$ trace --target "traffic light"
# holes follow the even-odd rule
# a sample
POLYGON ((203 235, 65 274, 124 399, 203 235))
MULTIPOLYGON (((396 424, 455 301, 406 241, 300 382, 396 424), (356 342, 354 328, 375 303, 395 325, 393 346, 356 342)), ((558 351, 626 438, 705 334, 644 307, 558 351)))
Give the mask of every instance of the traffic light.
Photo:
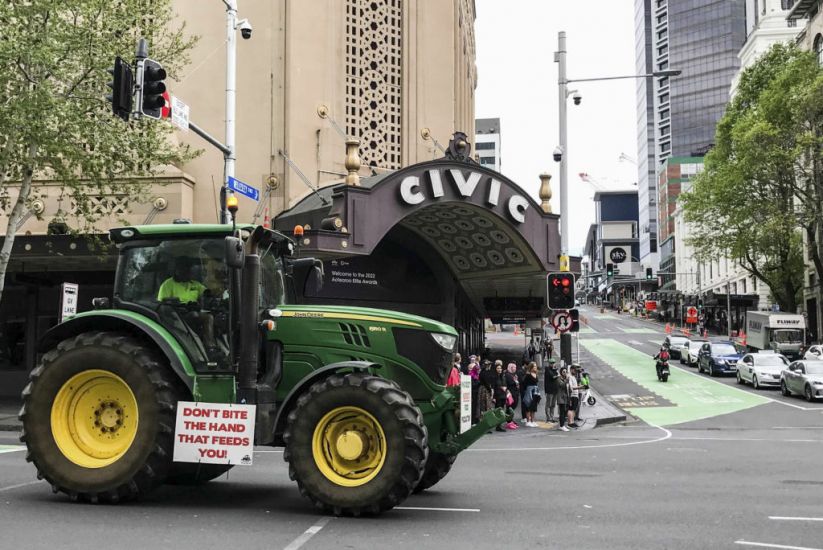
POLYGON ((569 312, 571 320, 571 327, 568 332, 579 332, 580 327, 579 324, 579 311, 576 309, 571 309, 569 312))
POLYGON ((550 273, 548 276, 548 305, 550 309, 557 310, 564 310, 574 308, 575 302, 575 279, 574 275, 568 272, 550 273))
POLYGON ((164 81, 167 75, 161 64, 151 59, 145 59, 143 67, 141 91, 141 99, 140 112, 145 116, 157 119, 161 119, 162 109, 165 104, 165 99, 162 94, 167 90, 164 81))
POLYGON ((612 278, 614 275, 614 265, 611 263, 607 263, 606 266, 606 274, 607 278, 612 278))
POLYGON ((651 267, 647 267, 649 268, 646 268, 646 277, 645 275, 646 280, 652 280, 653 278, 653 270, 651 267))
POLYGON ((133 100, 133 75, 131 67, 118 56, 115 60, 113 68, 107 70, 112 76, 112 80, 106 84, 113 91, 105 97, 112 105, 112 111, 114 115, 128 121, 131 115, 133 100))

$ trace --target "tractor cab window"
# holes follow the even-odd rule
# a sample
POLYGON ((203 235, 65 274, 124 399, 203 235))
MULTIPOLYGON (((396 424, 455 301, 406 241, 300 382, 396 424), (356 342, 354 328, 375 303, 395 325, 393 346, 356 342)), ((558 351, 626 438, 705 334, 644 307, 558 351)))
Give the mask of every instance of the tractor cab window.
POLYGON ((261 283, 260 302, 259 307, 262 309, 274 307, 281 305, 285 303, 285 286, 284 267, 282 258, 276 256, 269 249, 261 255, 261 283))
POLYGON ((228 318, 229 313, 227 268, 224 262, 223 238, 215 239, 173 239, 161 241, 141 241, 125 247, 121 252, 119 275, 116 284, 115 297, 125 309, 130 307, 156 317, 166 329, 173 333, 182 344, 193 361, 221 368, 229 365, 228 318))

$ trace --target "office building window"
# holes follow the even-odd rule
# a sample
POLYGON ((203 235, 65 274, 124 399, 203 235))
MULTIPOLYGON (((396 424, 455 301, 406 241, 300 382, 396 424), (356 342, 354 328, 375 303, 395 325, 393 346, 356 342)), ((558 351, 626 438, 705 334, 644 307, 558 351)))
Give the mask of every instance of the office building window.
POLYGON ((476 151, 477 150, 492 150, 496 147, 494 142, 478 142, 475 146, 476 151))
POLYGON ((480 160, 480 164, 483 165, 494 165, 496 161, 496 157, 492 156, 493 157, 481 157, 480 160))

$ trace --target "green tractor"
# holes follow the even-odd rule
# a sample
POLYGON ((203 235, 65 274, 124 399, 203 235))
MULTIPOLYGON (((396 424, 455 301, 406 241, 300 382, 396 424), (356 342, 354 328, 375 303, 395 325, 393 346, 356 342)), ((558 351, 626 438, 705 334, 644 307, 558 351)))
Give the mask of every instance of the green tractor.
POLYGON ((290 476, 318 509, 340 515, 376 514, 396 506, 412 493, 430 488, 447 474, 457 455, 505 418, 501 410, 488 411, 477 425, 461 433, 459 426, 459 387, 445 387, 457 338, 454 327, 422 317, 378 309, 298 304, 305 284, 322 283, 322 262, 296 256, 294 243, 283 234, 258 226, 172 224, 115 228, 109 235, 120 251, 112 302, 98 297, 94 310, 71 317, 48 332, 40 344, 41 359, 23 393, 22 437, 39 477, 77 501, 116 502, 141 497, 163 483, 192 484, 217 478, 233 465, 173 462, 177 402, 240 403, 256 405, 254 444, 283 447, 290 476))

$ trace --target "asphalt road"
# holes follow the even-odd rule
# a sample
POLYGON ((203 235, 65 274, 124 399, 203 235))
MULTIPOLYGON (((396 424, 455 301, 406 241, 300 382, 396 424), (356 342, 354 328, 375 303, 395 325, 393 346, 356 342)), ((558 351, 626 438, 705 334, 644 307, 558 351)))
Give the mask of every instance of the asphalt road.
POLYGON ((820 504, 823 406, 781 397, 778 392, 738 388, 734 380, 713 379, 684 368, 673 373, 668 391, 656 388, 646 379, 639 353, 654 352, 651 340, 662 341, 661 328, 633 320, 591 317, 591 329, 581 336, 581 361, 590 369, 598 390, 627 405, 638 420, 575 433, 530 428, 487 436, 459 458, 450 474, 431 491, 409 498, 402 507, 377 518, 330 518, 319 516, 289 480, 281 452, 256 452, 254 467, 232 469, 229 476, 197 488, 165 487, 141 502, 115 506, 74 504, 39 481, 10 433, 0 434, 0 538, 3 548, 90 548, 113 546, 119 550, 151 548, 308 548, 573 548, 577 549, 710 548, 823 548, 823 508, 820 504), (660 397, 656 400, 633 400, 626 395, 660 397), (697 414, 690 399, 696 399, 704 408, 697 414))

